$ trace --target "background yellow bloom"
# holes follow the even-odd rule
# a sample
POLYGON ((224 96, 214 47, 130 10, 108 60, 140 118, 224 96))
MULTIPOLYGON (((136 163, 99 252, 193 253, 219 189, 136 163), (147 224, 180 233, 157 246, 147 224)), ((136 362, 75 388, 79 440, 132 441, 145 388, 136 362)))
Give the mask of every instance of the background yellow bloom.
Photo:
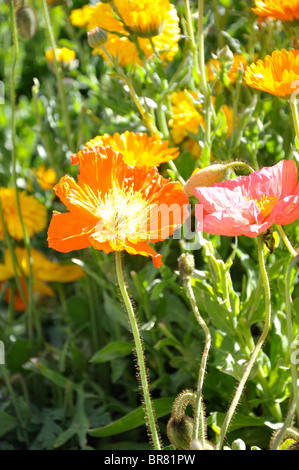
POLYGON ((136 133, 127 131, 122 134, 116 133, 112 136, 108 134, 101 135, 96 137, 85 144, 86 147, 101 146, 112 146, 114 150, 121 152, 127 164, 133 166, 144 165, 149 167, 158 166, 162 163, 173 159, 177 157, 179 153, 177 148, 168 148, 168 141, 162 142, 159 136, 150 137, 145 133, 136 133))
MULTIPOLYGON (((81 268, 79 266, 71 264, 65 265, 50 261, 43 253, 38 250, 31 248, 30 253, 32 260, 33 282, 33 288, 34 294, 41 294, 53 296, 54 294, 52 288, 45 282, 72 282, 76 281, 85 275, 81 268)), ((29 263, 27 250, 24 248, 16 247, 14 252, 18 262, 17 271, 20 278, 29 276, 29 263)), ((4 262, 0 266, 0 283, 4 283, 4 282, 14 278, 14 269, 13 262, 10 251, 6 249, 4 256, 4 262)), ((23 310, 26 306, 19 294, 18 291, 14 300, 15 302, 15 307, 19 310, 23 310)), ((25 299, 28 296, 26 287, 24 282, 22 282, 22 286, 25 299)), ((7 294, 9 295, 9 290, 7 294)))
MULTIPOLYGON (((47 208, 33 196, 28 194, 24 191, 19 191, 20 206, 23 220, 29 237, 30 237, 44 229, 47 223, 47 208)), ((0 194, 4 218, 7 229, 10 235, 17 240, 22 240, 24 237, 22 226, 18 215, 16 195, 14 188, 2 188, 0 190, 0 194)), ((4 229, 0 219, 0 240, 4 240, 4 229)))
MULTIPOLYGON (((168 61, 172 60, 178 50, 178 44, 180 37, 179 19, 175 7, 167 0, 143 0, 142 2, 135 0, 117 0, 114 2, 121 17, 127 23, 125 25, 117 19, 111 5, 99 2, 96 6, 82 9, 74 10, 70 16, 70 21, 77 26, 86 26, 89 31, 98 26, 108 32, 108 39, 105 46, 110 54, 117 58, 119 63, 123 66, 141 63, 138 51, 135 45, 129 38, 127 27, 136 32, 142 35, 151 30, 156 28, 163 23, 163 29, 161 33, 153 37, 152 40, 157 51, 162 51, 161 55, 164 60, 168 61), (80 10, 83 12, 80 16, 80 10)), ((144 37, 139 37, 139 45, 146 58, 153 54, 153 50, 150 40, 144 37)), ((101 55, 106 61, 106 56, 100 48, 92 51, 101 55)))
MULTIPOLYGON (((76 59, 76 55, 75 51, 65 47, 61 47, 63 48, 57 48, 56 50, 56 54, 59 61, 67 64, 72 61, 76 59)), ((51 63, 55 62, 54 61, 54 54, 53 49, 48 49, 45 53, 46 59, 51 63)))

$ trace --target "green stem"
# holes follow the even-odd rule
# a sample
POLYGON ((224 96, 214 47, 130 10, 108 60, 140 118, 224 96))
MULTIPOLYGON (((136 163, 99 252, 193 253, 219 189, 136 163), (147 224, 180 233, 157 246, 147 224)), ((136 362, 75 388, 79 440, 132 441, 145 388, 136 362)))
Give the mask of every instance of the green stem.
POLYGON ((21 413, 18 402, 11 384, 9 375, 6 367, 3 363, 3 365, 0 365, 7 387, 8 390, 10 394, 12 403, 14 407, 21 432, 22 432, 25 443, 26 441, 27 447, 29 444, 29 440, 27 431, 24 425, 24 420, 21 413))
POLYGON ((196 397, 194 409, 194 419, 193 436, 193 440, 200 440, 202 446, 204 449, 205 445, 206 433, 204 416, 202 398, 202 391, 207 361, 211 344, 211 337, 209 329, 207 325, 204 320, 200 314, 196 301, 192 287, 190 277, 186 277, 183 281, 184 288, 189 299, 191 304, 192 310, 198 323, 202 328, 204 332, 205 336, 205 343, 204 350, 202 355, 201 362, 199 370, 197 386, 196 397))
POLYGON ((218 9, 218 4, 217 0, 214 0, 212 1, 213 5, 214 16, 218 34, 218 44, 220 48, 222 48, 226 45, 225 44, 224 38, 222 34, 222 30, 219 12, 218 9))
POLYGON ((257 237, 258 245, 258 258, 261 275, 263 280, 265 299, 265 316, 264 327, 261 336, 257 342, 241 378, 230 406, 224 419, 216 446, 216 450, 221 450, 225 436, 242 394, 246 383, 251 371, 270 329, 271 323, 271 298, 270 287, 265 265, 265 261, 263 251, 263 243, 261 235, 257 237))
POLYGON ((297 107, 296 100, 291 97, 290 100, 290 104, 292 112, 293 121, 295 130, 295 133, 298 140, 299 138, 299 120, 297 107))
POLYGON ((128 292, 125 285, 122 267, 121 254, 120 252, 115 252, 116 270, 118 282, 123 300, 128 314, 130 325, 134 340, 136 351, 139 374, 143 396, 146 413, 146 420, 148 423, 148 427, 149 435, 153 442, 155 450, 161 450, 161 446, 157 428, 156 425, 156 421, 153 407, 150 395, 148 379, 143 350, 142 342, 137 322, 128 292))
POLYGON ((298 387, 297 366, 296 361, 292 359, 291 349, 293 344, 294 339, 293 335, 292 318, 291 296, 290 289, 290 282, 292 269, 298 264, 299 258, 297 257, 290 261, 287 270, 286 274, 285 287, 285 300, 286 310, 287 330, 288 342, 290 354, 291 371, 292 385, 292 390, 293 398, 295 399, 297 415, 298 423, 299 421, 299 394, 298 387))
POLYGON ((205 162, 206 166, 210 165, 211 143, 211 115, 213 108, 211 97, 211 93, 209 87, 207 83, 205 65, 204 38, 203 24, 204 16, 204 0, 198 0, 198 32, 199 40, 198 38, 199 58, 199 66, 201 89, 203 94, 205 98, 204 106, 205 116, 204 114, 205 124, 205 144, 207 148, 208 153, 208 157, 205 162))
MULTIPOLYGON (((271 450, 278 450, 279 447, 284 436, 288 431, 289 426, 291 426, 295 411, 296 411, 296 401, 295 396, 292 401, 287 415, 283 425, 280 429, 275 438, 271 447, 271 450)), ((299 436, 295 434, 294 438, 296 439, 297 437, 297 440, 299 436)))
POLYGON ((296 251, 292 246, 289 240, 284 231, 280 225, 277 225, 277 228, 282 239, 287 249, 292 256, 292 257, 296 257, 297 256, 297 252, 296 251))
MULTIPOLYGON (((10 0, 10 15, 13 43, 13 57, 10 81, 11 90, 10 94, 11 108, 11 132, 12 146, 11 150, 12 158, 12 176, 16 197, 17 210, 23 233, 25 246, 28 258, 29 271, 28 276, 28 321, 28 338, 31 343, 33 339, 33 281, 32 262, 30 244, 30 240, 23 220, 20 203, 19 193, 17 183, 16 158, 16 110, 15 87, 15 70, 19 53, 18 36, 14 4, 13 0, 10 0)), ((21 288, 20 295, 22 290, 21 288)))
POLYGON ((144 109, 137 94, 136 93, 132 83, 127 77, 121 67, 103 44, 102 49, 109 61, 114 67, 120 76, 120 77, 124 82, 127 86, 131 96, 141 116, 144 123, 148 128, 152 135, 160 135, 158 130, 152 120, 148 114, 144 109))
POLYGON ((70 150, 74 151, 75 150, 72 138, 71 126, 67 107, 67 103, 65 89, 63 82, 63 76, 61 66, 58 59, 56 51, 57 47, 53 30, 51 20, 47 3, 47 0, 42 0, 42 4, 45 21, 51 47, 53 51, 54 63, 54 67, 55 73, 57 80, 57 85, 61 108, 62 116, 65 128, 67 142, 70 150))
POLYGON ((192 19, 189 0, 184 0, 185 8, 186 22, 187 32, 189 37, 190 47, 193 57, 193 66, 194 68, 196 81, 198 81, 200 77, 199 58, 199 52, 196 44, 192 19))

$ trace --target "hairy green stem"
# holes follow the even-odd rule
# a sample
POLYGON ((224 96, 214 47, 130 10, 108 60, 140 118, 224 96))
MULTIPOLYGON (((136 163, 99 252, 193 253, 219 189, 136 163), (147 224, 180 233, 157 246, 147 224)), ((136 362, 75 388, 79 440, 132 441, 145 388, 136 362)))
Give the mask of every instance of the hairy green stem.
POLYGON ((200 314, 196 301, 193 290, 190 277, 188 276, 183 279, 183 285, 190 302, 193 312, 198 323, 202 328, 204 332, 205 336, 205 343, 204 350, 202 356, 199 370, 194 411, 194 415, 193 440, 200 440, 203 449, 205 445, 206 433, 204 416, 202 398, 202 391, 207 361, 211 344, 211 337, 209 329, 206 323, 200 314))
MULTIPOLYGON (((278 450, 279 447, 284 436, 288 431, 288 427, 291 425, 296 409, 296 400, 294 396, 291 402, 290 407, 283 425, 280 429, 275 438, 272 444, 271 449, 272 450, 278 450)), ((296 435, 297 439, 299 438, 298 434, 297 436, 296 435)))
POLYGON ((153 407, 150 395, 147 372, 143 350, 142 340, 139 331, 137 321, 125 283, 123 274, 121 257, 121 253, 116 251, 115 254, 116 268, 117 278, 121 293, 128 315, 130 325, 134 340, 135 345, 140 381, 144 402, 146 414, 146 419, 148 426, 149 437, 152 439, 155 450, 161 450, 161 446, 153 407))
POLYGON ((291 371, 292 385, 292 394, 296 404, 297 418, 299 423, 299 392, 298 388, 297 365, 297 361, 292 358, 292 354, 291 349, 292 348, 294 339, 292 321, 292 312, 290 287, 291 273, 293 268, 297 265, 299 261, 299 256, 291 260, 288 266, 286 274, 285 285, 285 301, 286 311, 287 329, 288 343, 290 354, 291 371))
POLYGON ((277 228, 280 235, 287 249, 292 256, 292 257, 296 257, 297 256, 297 252, 296 251, 291 244, 283 229, 280 225, 277 225, 277 228))
POLYGON ((225 416, 220 432, 216 446, 217 451, 222 449, 224 439, 244 389, 246 383, 251 371, 270 329, 271 323, 271 298, 269 281, 267 275, 263 250, 263 242, 262 237, 260 234, 257 238, 258 244, 258 258, 261 275, 263 280, 265 301, 265 312, 264 327, 261 336, 257 342, 243 373, 242 377, 238 385, 234 396, 230 406, 225 416))

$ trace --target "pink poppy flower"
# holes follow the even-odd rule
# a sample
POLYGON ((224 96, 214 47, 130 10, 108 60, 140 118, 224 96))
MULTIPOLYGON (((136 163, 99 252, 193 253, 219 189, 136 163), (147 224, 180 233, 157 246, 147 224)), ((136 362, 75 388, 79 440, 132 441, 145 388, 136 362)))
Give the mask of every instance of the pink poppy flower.
POLYGON ((199 228, 204 232, 227 236, 234 236, 245 235, 251 238, 255 237, 270 228, 273 224, 284 225, 292 223, 299 218, 299 188, 296 162, 283 160, 272 167, 265 167, 258 171, 252 173, 248 176, 242 176, 224 182, 216 183, 209 187, 200 187, 194 188, 194 193, 200 203, 196 208, 196 215, 200 223, 199 228))

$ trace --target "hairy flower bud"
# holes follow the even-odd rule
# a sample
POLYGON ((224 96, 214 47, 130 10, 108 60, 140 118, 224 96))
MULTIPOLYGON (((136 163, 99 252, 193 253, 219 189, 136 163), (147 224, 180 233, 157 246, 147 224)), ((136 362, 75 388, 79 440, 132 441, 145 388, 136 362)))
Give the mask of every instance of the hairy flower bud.
POLYGON ((36 28, 37 24, 35 10, 30 6, 20 6, 16 12, 16 21, 19 33, 23 38, 28 39, 33 38, 36 32, 36 28))
POLYGON ((202 169, 196 169, 192 174, 186 183, 184 187, 185 193, 188 197, 193 196, 193 188, 200 186, 210 186, 213 184, 222 180, 227 170, 227 165, 221 164, 215 164, 202 169))
POLYGON ((178 259, 178 268, 182 279, 192 276, 195 266, 194 258, 193 254, 189 253, 183 253, 178 259))
POLYGON ((104 45, 107 41, 108 37, 107 33, 104 29, 97 27, 96 27, 91 30, 87 32, 87 41, 90 47, 93 48, 99 48, 104 45))
POLYGON ((193 426, 194 423, 192 418, 188 416, 184 415, 179 417, 172 417, 169 421, 167 427, 167 435, 172 445, 174 445, 177 450, 190 450, 191 442, 192 442, 193 426))

